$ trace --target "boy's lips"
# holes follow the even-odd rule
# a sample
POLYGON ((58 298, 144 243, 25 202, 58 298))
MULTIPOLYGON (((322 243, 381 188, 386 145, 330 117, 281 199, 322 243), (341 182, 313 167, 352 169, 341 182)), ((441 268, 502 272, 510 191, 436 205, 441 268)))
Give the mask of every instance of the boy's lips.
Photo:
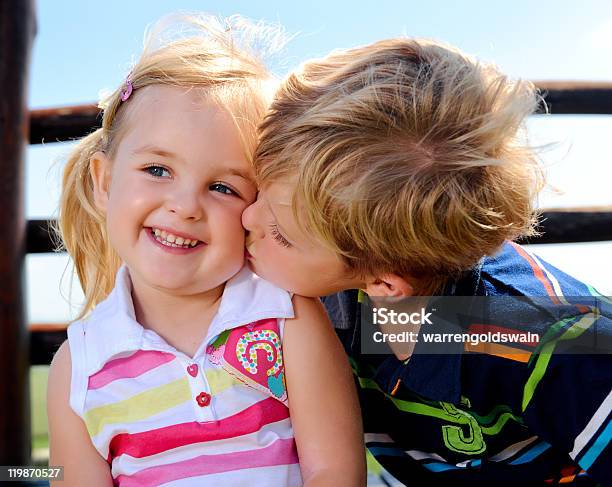
POLYGON ((253 259, 253 256, 251 252, 253 247, 253 243, 246 242, 245 249, 245 258, 249 259, 253 259))

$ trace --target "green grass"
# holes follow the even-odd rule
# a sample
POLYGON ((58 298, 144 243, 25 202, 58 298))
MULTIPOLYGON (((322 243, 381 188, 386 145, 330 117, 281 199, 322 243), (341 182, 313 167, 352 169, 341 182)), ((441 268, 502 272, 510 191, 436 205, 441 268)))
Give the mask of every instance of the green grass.
POLYGON ((30 394, 31 416, 31 434, 33 457, 38 460, 41 454, 43 455, 48 446, 48 427, 46 411, 46 394, 47 390, 48 366, 32 366, 30 369, 30 394))

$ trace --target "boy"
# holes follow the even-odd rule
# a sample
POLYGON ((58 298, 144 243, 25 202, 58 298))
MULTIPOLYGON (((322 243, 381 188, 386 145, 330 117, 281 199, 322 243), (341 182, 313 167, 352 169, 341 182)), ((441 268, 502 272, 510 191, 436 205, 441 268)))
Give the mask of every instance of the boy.
MULTIPOLYGON (((259 275, 295 293, 313 297, 343 291, 324 300, 352 362, 359 389, 368 449, 387 470, 408 485, 424 485, 428 480, 446 485, 581 485, 612 484, 611 453, 612 364, 609 353, 582 355, 553 353, 559 341, 569 353, 575 337, 584 332, 611 333, 610 315, 581 306, 571 319, 528 322, 522 330, 543 329, 553 337, 547 347, 537 347, 529 353, 502 353, 491 348, 480 354, 467 349, 444 355, 362 355, 357 288, 372 296, 533 296, 563 304, 568 296, 591 296, 596 291, 531 255, 511 240, 533 234, 536 221, 533 201, 542 184, 540 169, 524 138, 524 120, 536 109, 538 98, 531 83, 510 81, 493 67, 481 64, 451 48, 434 42, 406 39, 391 39, 356 49, 334 52, 325 58, 306 63, 282 83, 263 126, 255 163, 261 190, 257 201, 243 213, 249 263, 259 275)), ((502 309, 490 322, 502 322, 523 310, 502 309)))

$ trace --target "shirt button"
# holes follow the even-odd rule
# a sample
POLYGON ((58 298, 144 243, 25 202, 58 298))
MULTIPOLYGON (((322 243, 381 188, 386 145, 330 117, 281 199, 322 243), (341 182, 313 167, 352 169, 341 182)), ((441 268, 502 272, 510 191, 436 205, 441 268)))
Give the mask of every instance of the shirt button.
POLYGON ((197 376, 198 372, 198 365, 194 363, 194 364, 189 365, 186 370, 189 374, 190 375, 195 378, 197 376))
POLYGON ((201 392, 196 398, 197 404, 201 407, 205 407, 209 405, 211 400, 211 395, 205 392, 201 392))

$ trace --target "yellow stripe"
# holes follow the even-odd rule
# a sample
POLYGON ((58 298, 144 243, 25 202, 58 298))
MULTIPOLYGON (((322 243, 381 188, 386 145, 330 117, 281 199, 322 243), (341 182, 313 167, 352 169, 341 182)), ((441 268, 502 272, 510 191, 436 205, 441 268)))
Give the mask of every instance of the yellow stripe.
POLYGON ((244 384, 237 379, 233 377, 230 373, 223 369, 210 369, 205 372, 208 383, 210 387, 211 393, 213 396, 235 385, 240 385, 244 384))
POLYGON ((128 423, 138 421, 159 413, 192 399, 192 395, 186 377, 140 393, 125 400, 91 409, 85 413, 85 421, 89 433, 92 437, 98 434, 105 425, 115 423, 128 423))

